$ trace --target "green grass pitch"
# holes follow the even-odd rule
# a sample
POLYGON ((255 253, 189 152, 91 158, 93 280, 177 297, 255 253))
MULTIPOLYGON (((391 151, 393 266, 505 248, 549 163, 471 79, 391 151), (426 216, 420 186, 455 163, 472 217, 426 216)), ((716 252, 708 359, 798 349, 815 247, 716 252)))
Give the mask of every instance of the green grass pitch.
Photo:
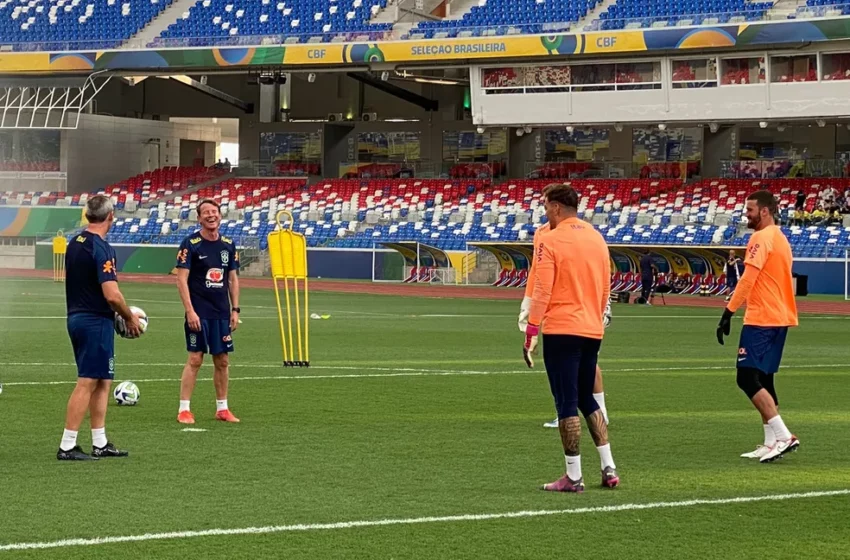
MULTIPOLYGON (((141 389, 141 402, 134 408, 110 406, 106 432, 115 443, 132 451, 128 459, 77 465, 55 461, 67 399, 76 377, 65 327, 63 287, 46 281, 1 279, 0 284, 0 540, 0 559, 61 558, 253 559, 266 558, 529 558, 670 558, 850 558, 850 495, 845 493, 753 502, 729 502, 736 498, 850 490, 850 359, 847 341, 850 318, 805 316, 790 334, 778 386, 783 417, 802 442, 800 451, 768 466, 738 458, 763 438, 758 416, 735 385, 734 360, 740 320, 734 321, 732 342, 721 348, 714 339, 718 310, 617 305, 601 351, 610 419, 610 438, 623 485, 612 492, 599 488, 598 456, 585 430, 582 451, 587 491, 582 495, 549 495, 537 487, 562 475, 564 466, 557 432, 541 427, 555 412, 543 370, 524 370, 516 321, 519 302, 314 293, 311 311, 330 314, 330 320, 311 320, 311 369, 282 369, 273 293, 266 290, 243 290, 243 324, 236 334, 229 402, 241 425, 215 423, 211 368, 204 368, 192 403, 200 432, 185 432, 176 419, 180 371, 185 355, 181 308, 175 287, 124 283, 127 301, 145 308, 151 319, 149 332, 139 340, 117 342, 116 380, 133 380, 141 389), (176 538, 5 551, 6 544, 258 527, 254 534, 180 535, 176 538), (532 512, 531 516, 473 519, 455 516, 532 512), (365 525, 343 523, 407 519, 420 522, 365 525), (697 498, 721 503, 687 505, 697 498)), ((79 433, 82 446, 91 446, 87 421, 79 433)))

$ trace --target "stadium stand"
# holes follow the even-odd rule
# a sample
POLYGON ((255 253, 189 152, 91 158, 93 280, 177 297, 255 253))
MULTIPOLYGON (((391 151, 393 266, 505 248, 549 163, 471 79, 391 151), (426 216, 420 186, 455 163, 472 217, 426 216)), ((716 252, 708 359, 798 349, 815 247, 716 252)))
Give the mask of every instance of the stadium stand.
MULTIPOLYGON (((221 204, 223 217, 222 233, 241 242, 254 238, 264 250, 267 235, 276 227, 275 215, 282 208, 294 213, 296 229, 307 236, 309 246, 369 249, 376 243, 417 241, 448 250, 465 250, 467 242, 530 242, 537 227, 546 220, 540 191, 552 181, 539 179, 509 180, 500 184, 478 179, 330 179, 309 186, 305 179, 229 178, 185 195, 169 195, 210 177, 211 169, 168 168, 146 175, 140 175, 103 190, 115 199, 120 215, 110 235, 110 242, 174 244, 196 228, 194 208, 199 200, 210 197, 221 204), (127 202, 156 202, 155 206, 142 209, 127 202)), ((573 179, 568 182, 581 193, 580 216, 594 224, 610 244, 651 245, 746 245, 748 234, 743 234, 745 197, 754 190, 766 188, 779 196, 781 221, 797 257, 842 258, 850 243, 850 228, 826 219, 795 224, 794 207, 798 191, 806 194, 805 212, 814 212, 821 200, 822 192, 830 186, 843 193, 850 184, 845 179, 708 179, 688 184, 676 179, 573 179)), ((67 196, 63 193, 0 193, 0 204, 31 205, 83 205, 88 195, 67 196)), ((520 285, 522 278, 504 278, 505 285, 520 285)), ((715 278, 711 289, 719 289, 721 278, 715 278)))
POLYGON ((689 0, 682 2, 674 2, 666 0, 620 0, 600 16, 602 30, 608 30, 687 25, 711 25, 764 20, 765 13, 773 7, 773 2, 750 2, 746 0, 689 0))
MULTIPOLYGON (((282 0, 199 0, 151 43, 150 47, 187 46, 255 45, 270 40, 283 43, 346 41, 373 41, 392 38, 393 23, 371 23, 371 19, 387 6, 388 0, 311 0, 293 3, 282 0)), ((22 1, 0 0, 0 37, 13 51, 82 50, 117 48, 142 30, 171 4, 173 0, 34 0, 22 1)), ((600 6, 602 0, 481 0, 460 18, 419 22, 404 38, 434 38, 522 34, 543 34, 569 30, 600 6)), ((763 20, 774 2, 750 2, 746 0, 689 0, 682 2, 667 0, 618 0, 596 19, 582 23, 585 30, 609 30, 692 25, 734 24, 763 20)), ((850 14, 850 5, 838 5, 832 0, 810 0, 787 16, 792 19, 803 18, 835 17, 850 14)))
POLYGON ((9 0, 2 0, 0 4, 0 40, 5 45, 9 45, 16 51, 66 50, 81 49, 100 49, 115 48, 137 33, 171 4, 172 0, 60 0, 36 0, 13 2, 9 0))
POLYGON ((175 23, 168 27, 152 45, 207 46, 225 44, 258 44, 257 37, 287 37, 286 42, 329 42, 335 37, 374 41, 382 38, 392 28, 392 24, 369 24, 370 18, 386 6, 387 0, 345 0, 341 2, 322 0, 311 0, 287 3, 282 0, 200 0, 175 23))
POLYGON ((425 38, 433 38, 456 37, 460 31, 461 36, 499 35, 519 33, 539 33, 568 30, 571 23, 577 23, 602 0, 571 0, 567 2, 528 0, 482 0, 460 19, 423 22, 418 24, 417 29, 424 33, 425 38), (558 27, 552 24, 563 24, 558 27))
MULTIPOLYGON (((128 203, 133 210, 140 205, 191 187, 191 186, 214 178, 225 172, 212 168, 176 167, 166 167, 138 175, 109 186, 97 192, 111 195, 117 209, 123 210, 128 203)), ((7 191, 0 193, 0 205, 19 206, 83 206, 88 198, 88 193, 70 195, 64 192, 27 192, 7 191)))

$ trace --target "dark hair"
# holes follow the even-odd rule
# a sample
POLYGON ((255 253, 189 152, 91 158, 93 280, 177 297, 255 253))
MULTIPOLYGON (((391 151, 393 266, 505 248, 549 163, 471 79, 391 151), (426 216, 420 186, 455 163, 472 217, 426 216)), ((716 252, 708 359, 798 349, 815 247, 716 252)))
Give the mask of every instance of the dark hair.
POLYGON ((578 209, 578 205, 579 197, 577 192, 570 185, 555 183, 547 186, 543 189, 543 194, 549 202, 555 202, 576 210, 578 209))
POLYGON ((761 190, 750 194, 747 198, 748 201, 755 201, 759 209, 760 210, 766 208, 768 209, 771 215, 776 214, 778 205, 776 199, 772 193, 766 190, 761 190))
POLYGON ((105 222, 111 212, 113 212, 113 204, 111 198, 103 194, 98 194, 88 199, 85 211, 86 220, 90 223, 101 223, 105 222))
POLYGON ((202 199, 202 200, 198 202, 196 209, 197 212, 200 216, 202 206, 205 204, 210 204, 217 208, 220 213, 220 206, 215 200, 211 199, 202 199))

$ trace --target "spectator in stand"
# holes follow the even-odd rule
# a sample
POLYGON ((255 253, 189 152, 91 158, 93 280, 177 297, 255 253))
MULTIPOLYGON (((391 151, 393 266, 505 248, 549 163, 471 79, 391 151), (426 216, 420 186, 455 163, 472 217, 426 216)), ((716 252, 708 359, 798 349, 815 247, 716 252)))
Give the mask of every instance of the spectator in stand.
POLYGON ((819 203, 817 208, 811 215, 811 220, 814 225, 821 225, 825 224, 828 217, 828 214, 824 206, 823 202, 819 203))
POLYGON ((796 194, 795 210, 800 211, 805 210, 806 194, 801 190, 796 194))
POLYGON ((827 186, 821 193, 820 197, 821 199, 822 208, 826 211, 831 207, 834 202, 837 193, 831 186, 827 186))

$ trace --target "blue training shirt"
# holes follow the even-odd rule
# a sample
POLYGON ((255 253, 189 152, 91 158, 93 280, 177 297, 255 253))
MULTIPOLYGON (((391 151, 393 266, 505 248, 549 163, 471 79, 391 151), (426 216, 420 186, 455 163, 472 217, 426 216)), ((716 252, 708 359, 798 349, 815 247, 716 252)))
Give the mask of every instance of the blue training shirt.
POLYGON ((196 313, 201 319, 224 320, 229 319, 231 310, 229 296, 229 271, 239 270, 239 257, 233 241, 223 236, 216 241, 209 241, 203 238, 199 232, 185 238, 181 244, 177 257, 177 268, 189 269, 188 284, 191 302, 196 313))
POLYGON ((68 316, 77 313, 88 313, 110 318, 114 318, 114 313, 103 294, 101 284, 110 281, 117 281, 117 264, 115 250, 97 234, 87 231, 83 231, 72 238, 67 246, 66 261, 66 277, 65 284, 67 311, 68 316))

